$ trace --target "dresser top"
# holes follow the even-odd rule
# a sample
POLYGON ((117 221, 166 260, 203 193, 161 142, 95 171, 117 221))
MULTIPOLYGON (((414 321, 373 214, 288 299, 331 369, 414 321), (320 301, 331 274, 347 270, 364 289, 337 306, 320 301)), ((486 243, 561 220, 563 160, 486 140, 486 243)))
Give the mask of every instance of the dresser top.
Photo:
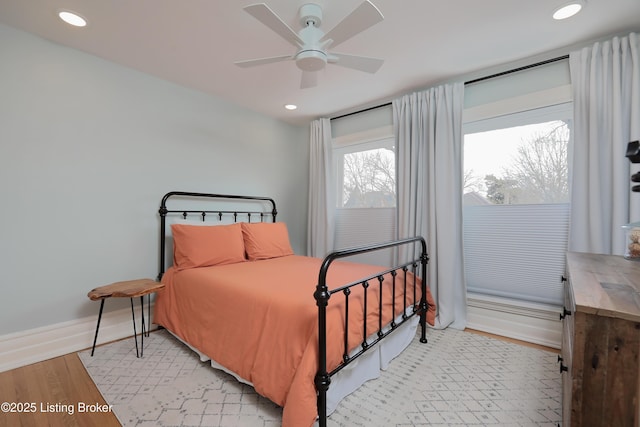
POLYGON ((568 252, 567 257, 567 269, 574 295, 576 307, 576 311, 636 321, 640 321, 640 261, 628 260, 620 256, 572 252, 568 252))

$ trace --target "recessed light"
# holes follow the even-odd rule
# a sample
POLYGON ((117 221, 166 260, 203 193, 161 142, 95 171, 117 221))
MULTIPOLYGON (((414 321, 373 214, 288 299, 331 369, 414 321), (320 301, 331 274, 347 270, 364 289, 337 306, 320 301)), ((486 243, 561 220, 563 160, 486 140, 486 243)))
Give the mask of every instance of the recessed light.
POLYGON ((61 11, 57 14, 63 21, 73 26, 79 27, 83 27, 87 25, 87 20, 75 12, 65 11, 61 11))
POLYGON ((584 4, 582 1, 574 1, 574 2, 566 4, 555 10, 553 14, 553 18, 557 20, 561 20, 569 18, 573 16, 579 12, 583 8, 584 4))
POLYGON ((288 110, 294 110, 298 108, 297 105, 291 104, 287 104, 283 107, 288 110))

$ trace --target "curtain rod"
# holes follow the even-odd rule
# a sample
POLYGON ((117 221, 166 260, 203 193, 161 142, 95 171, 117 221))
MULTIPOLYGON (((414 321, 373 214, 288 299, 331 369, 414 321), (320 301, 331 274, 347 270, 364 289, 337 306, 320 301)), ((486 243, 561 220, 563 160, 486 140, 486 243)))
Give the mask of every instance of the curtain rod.
MULTIPOLYGON (((465 85, 472 84, 510 74, 548 64, 568 59, 570 55, 564 55, 546 60, 523 66, 501 72, 464 82, 465 85)), ((357 111, 330 118, 330 120, 334 120, 339 119, 353 115, 392 105, 391 101, 386 103, 374 106, 357 111)))
POLYGON ((499 77, 510 74, 525 70, 552 63, 568 59, 570 55, 564 55, 558 57, 523 66, 502 72, 479 78, 465 82, 465 85, 476 83, 494 78, 499 77))
POLYGON ((393 104, 391 102, 387 102, 389 103, 386 103, 374 106, 357 111, 330 118, 330 120, 333 120, 342 118, 357 114, 362 113, 376 109, 388 106, 393 104))

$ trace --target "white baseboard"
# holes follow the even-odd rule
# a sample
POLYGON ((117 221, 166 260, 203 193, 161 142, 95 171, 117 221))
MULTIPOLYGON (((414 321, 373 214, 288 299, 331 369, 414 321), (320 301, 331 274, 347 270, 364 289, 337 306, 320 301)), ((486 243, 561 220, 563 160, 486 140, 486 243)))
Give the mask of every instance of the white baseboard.
MULTIPOLYGON (((558 318, 561 308, 550 305, 529 303, 470 293, 467 298, 468 304, 467 328, 482 331, 554 348, 561 348, 561 323, 558 318)), ((89 348, 92 346, 98 314, 89 317, 0 336, 0 373, 12 369, 89 348)), ((131 312, 129 308, 103 313, 97 345, 133 336, 131 312)), ((136 322, 139 334, 140 321, 139 308, 136 307, 136 322)), ((156 329, 154 324, 151 329, 156 329)))
MULTIPOLYGON (((97 315, 0 336, 0 372, 1 372, 86 349, 92 347, 98 314, 97 315)), ((101 321, 98 338, 97 345, 133 336, 133 329, 131 308, 108 312, 104 312, 101 321)), ((140 335, 140 308, 136 305, 136 331, 140 335)), ((147 307, 145 303, 145 322, 147 313, 147 307)), ((156 329, 156 325, 152 324, 150 330, 156 329)), ((131 345, 135 348, 133 340, 131 345)))
POLYGON ((561 307, 545 304, 531 303, 490 296, 469 293, 467 299, 467 328, 478 330, 545 346, 558 349, 561 347, 561 335, 562 327, 559 317, 561 307))

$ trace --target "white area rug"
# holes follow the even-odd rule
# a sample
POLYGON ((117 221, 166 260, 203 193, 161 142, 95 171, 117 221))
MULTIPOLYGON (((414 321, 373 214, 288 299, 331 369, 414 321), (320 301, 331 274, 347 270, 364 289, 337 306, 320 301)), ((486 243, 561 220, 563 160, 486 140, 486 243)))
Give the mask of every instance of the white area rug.
MULTIPOLYGON (((329 417, 329 426, 397 427, 416 426, 555 426, 561 421, 561 379, 558 371, 556 354, 456 330, 428 330, 429 344, 421 344, 417 337, 380 378, 370 381, 342 401, 335 413, 329 417)), ((158 331, 145 338, 144 358, 136 358, 133 340, 128 339, 97 348, 93 359, 89 350, 78 354, 107 403, 113 405, 115 413, 123 426, 202 426, 275 427, 281 424, 281 409, 229 375, 213 369, 189 349, 165 331, 158 331)))

